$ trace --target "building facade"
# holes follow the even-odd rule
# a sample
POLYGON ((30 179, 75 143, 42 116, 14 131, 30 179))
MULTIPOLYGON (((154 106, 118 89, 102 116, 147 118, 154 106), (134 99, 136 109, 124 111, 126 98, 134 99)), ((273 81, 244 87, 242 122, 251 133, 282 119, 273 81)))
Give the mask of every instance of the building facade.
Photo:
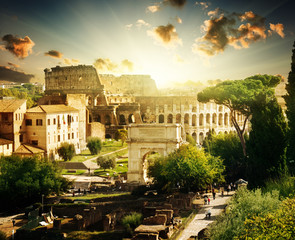
POLYGON ((27 142, 33 146, 38 147, 45 150, 47 156, 51 159, 56 159, 58 156, 57 149, 60 147, 61 143, 66 142, 74 144, 76 151, 76 153, 80 153, 79 123, 79 112, 77 109, 61 104, 57 105, 41 105, 27 110, 25 121, 26 128, 27 142))

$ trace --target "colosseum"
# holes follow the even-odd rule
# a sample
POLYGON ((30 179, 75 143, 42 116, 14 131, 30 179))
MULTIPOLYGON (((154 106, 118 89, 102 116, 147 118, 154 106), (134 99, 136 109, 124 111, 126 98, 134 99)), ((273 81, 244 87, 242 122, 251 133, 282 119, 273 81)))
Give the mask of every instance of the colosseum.
MULTIPOLYGON (((78 65, 80 66, 60 67, 58 66, 53 68, 44 70, 45 76, 46 95, 39 103, 46 104, 66 103, 70 105, 69 99, 76 95, 75 100, 75 107, 79 106, 82 111, 86 124, 98 122, 105 126, 105 138, 113 138, 115 133, 120 128, 127 128, 128 124, 135 123, 181 123, 186 134, 190 135, 195 139, 198 144, 202 144, 203 140, 208 134, 210 129, 214 129, 216 133, 222 132, 227 133, 234 130, 230 120, 230 111, 225 107, 211 102, 206 104, 198 102, 196 95, 192 96, 158 96, 158 90, 154 81, 150 76, 144 75, 123 75, 119 77, 112 75, 99 75, 93 66, 78 65), (80 99, 81 104, 77 104, 77 99, 80 99)), ((241 126, 244 119, 242 115, 238 115, 237 118, 241 126)))

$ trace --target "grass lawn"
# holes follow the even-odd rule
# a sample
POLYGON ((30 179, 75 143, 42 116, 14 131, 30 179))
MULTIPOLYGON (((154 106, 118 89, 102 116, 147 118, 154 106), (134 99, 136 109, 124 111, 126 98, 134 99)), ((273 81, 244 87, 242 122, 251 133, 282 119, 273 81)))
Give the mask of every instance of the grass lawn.
POLYGON ((106 177, 111 176, 109 177, 118 176, 118 174, 123 175, 127 173, 128 169, 128 158, 123 158, 125 159, 121 159, 117 160, 116 167, 113 169, 109 169, 103 170, 105 169, 99 169, 95 170, 94 174, 102 177, 106 177), (110 175, 107 175, 108 174, 110 175))
POLYGON ((121 193, 115 193, 105 194, 101 193, 97 194, 88 194, 86 195, 73 197, 69 197, 70 199, 77 200, 88 200, 100 198, 111 197, 127 195, 129 195, 132 193, 128 192, 125 192, 121 193))
MULTIPOLYGON (((106 141, 102 143, 102 148, 99 154, 95 155, 91 155, 90 151, 87 149, 81 152, 81 154, 75 156, 70 160, 73 162, 83 162, 91 158, 97 157, 104 154, 118 150, 127 147, 127 143, 124 143, 122 147, 122 145, 121 141, 118 141, 113 140, 109 141, 106 141)), ((126 151, 128 151, 127 149, 126 151)))

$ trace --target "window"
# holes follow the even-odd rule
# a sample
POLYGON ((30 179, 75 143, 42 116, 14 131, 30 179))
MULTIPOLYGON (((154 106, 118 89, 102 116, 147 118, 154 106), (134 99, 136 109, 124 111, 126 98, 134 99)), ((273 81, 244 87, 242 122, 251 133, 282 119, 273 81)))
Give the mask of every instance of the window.
POLYGON ((72 133, 72 139, 74 139, 74 133, 72 133))
POLYGON ((53 119, 53 124, 56 125, 56 118, 53 119))
POLYGON ((42 126, 42 119, 36 119, 36 125, 38 126, 42 126))
POLYGON ((26 126, 32 126, 32 119, 26 119, 26 126))
POLYGON ((68 133, 68 140, 70 140, 70 133, 68 133))
POLYGON ((15 117, 17 121, 18 117, 17 113, 16 112, 15 117))
POLYGON ((58 142, 60 142, 60 135, 58 135, 58 142))
POLYGON ((48 125, 50 125, 50 119, 48 119, 48 125))
POLYGON ((23 135, 21 133, 19 136, 19 141, 22 142, 23 142, 23 135))
POLYGON ((37 146, 38 144, 38 140, 32 140, 32 145, 33 145, 37 146))
POLYGON ((9 149, 9 144, 7 144, 7 149, 9 149))

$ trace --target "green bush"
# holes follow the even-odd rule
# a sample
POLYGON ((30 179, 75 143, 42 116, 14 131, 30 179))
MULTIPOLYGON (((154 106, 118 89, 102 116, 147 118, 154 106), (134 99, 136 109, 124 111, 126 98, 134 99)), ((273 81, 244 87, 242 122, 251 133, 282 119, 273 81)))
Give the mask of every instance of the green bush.
POLYGON ((264 216, 255 216, 245 221, 245 226, 244 230, 240 236, 235 239, 256 239, 260 240, 267 239, 294 239, 295 233, 295 198, 291 199, 287 199, 282 202, 279 209, 274 212, 270 212, 264 216))
POLYGON ((210 232, 211 240, 230 239, 234 239, 242 235, 245 230, 245 225, 244 223, 247 218, 249 219, 252 217, 258 216, 262 217, 269 213, 277 210, 280 205, 279 195, 278 191, 274 191, 271 193, 262 194, 262 190, 258 189, 254 191, 250 191, 245 188, 242 188, 235 194, 229 203, 225 211, 210 228, 210 232))
POLYGON ((95 137, 89 137, 87 140, 87 145, 86 145, 89 150, 90 151, 92 155, 97 155, 100 151, 102 147, 102 143, 100 139, 101 138, 95 137))
POLYGON ((286 176, 276 180, 271 180, 266 182, 265 187, 263 190, 265 192, 270 192, 274 190, 277 190, 282 198, 285 198, 291 196, 295 196, 295 179, 294 177, 286 176))
POLYGON ((105 156, 101 156, 97 158, 97 163, 100 167, 104 169, 105 172, 105 169, 111 169, 115 168, 116 164, 116 159, 113 157, 105 156))
POLYGON ((6 233, 0 230, 0 240, 6 240, 7 238, 7 237, 6 233))
POLYGON ((122 222, 122 224, 129 233, 132 233, 136 227, 138 227, 142 222, 142 214, 140 213, 134 212, 130 214, 123 217, 122 222))
POLYGON ((58 151, 59 156, 62 157, 62 158, 64 161, 71 160, 75 154, 75 148, 74 144, 70 144, 66 142, 65 142, 61 144, 57 151, 58 151))

